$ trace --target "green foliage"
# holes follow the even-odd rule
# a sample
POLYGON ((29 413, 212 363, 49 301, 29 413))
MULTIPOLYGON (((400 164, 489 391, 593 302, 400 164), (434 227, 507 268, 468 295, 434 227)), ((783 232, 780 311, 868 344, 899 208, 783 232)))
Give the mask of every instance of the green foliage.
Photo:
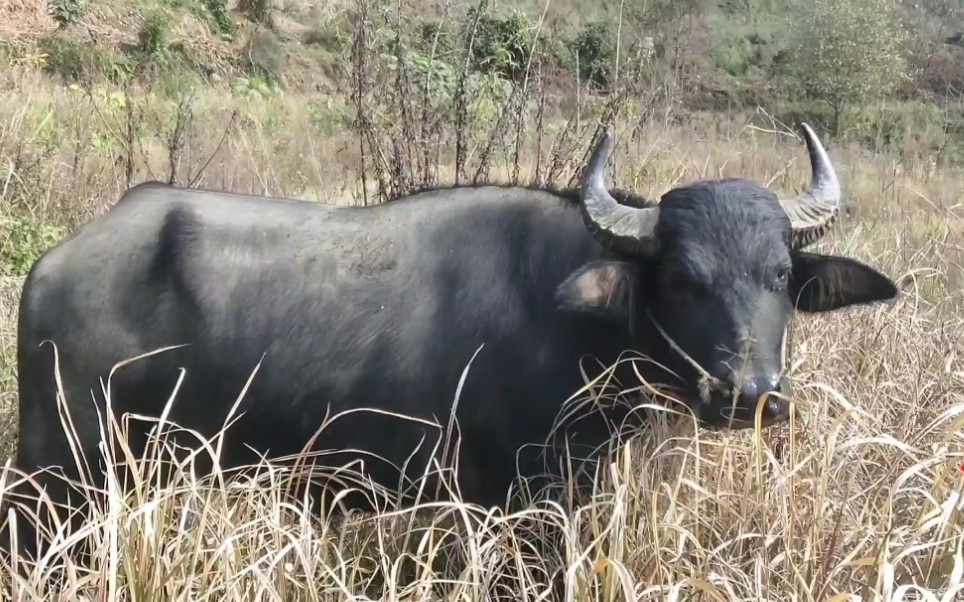
POLYGON ((336 33, 322 26, 316 26, 305 32, 302 40, 305 44, 318 46, 327 50, 338 50, 340 42, 336 33))
POLYGON ((454 66, 438 57, 433 57, 429 54, 418 52, 410 52, 405 55, 407 66, 414 75, 419 89, 423 89, 427 86, 430 95, 440 94, 444 95, 454 93, 457 84, 458 76, 457 70, 454 66))
POLYGON ((232 86, 235 92, 239 95, 249 99, 266 99, 274 96, 278 94, 280 90, 276 83, 256 75, 248 77, 239 77, 235 79, 232 86))
POLYGON ((167 64, 167 68, 160 73, 155 84, 155 89, 167 98, 175 98, 197 92, 203 86, 203 81, 198 72, 191 69, 185 65, 180 65, 178 60, 167 64))
POLYGON ((892 91, 906 76, 906 64, 903 54, 903 44, 906 39, 906 34, 898 18, 898 5, 896 0, 814 0, 804 11, 802 22, 796 28, 799 34, 792 51, 794 60, 789 64, 789 72, 795 83, 807 97, 826 102, 834 112, 833 130, 840 135, 842 114, 848 105, 881 97, 892 91))
POLYGON ((729 75, 735 77, 745 77, 750 69, 750 50, 747 38, 735 36, 721 36, 717 41, 713 50, 713 57, 715 65, 729 75))
POLYGON ((711 45, 705 55, 707 62, 702 65, 702 78, 716 97, 711 105, 755 106, 761 103, 768 104, 776 99, 771 81, 787 59, 794 60, 787 51, 791 37, 790 33, 796 22, 795 18, 788 19, 788 11, 794 8, 791 4, 800 0, 733 0, 721 4, 718 12, 704 15, 711 45))
POLYGON ((36 48, 25 45, 12 40, 0 38, 0 65, 18 65, 33 68, 38 70, 43 69, 46 64, 47 58, 45 54, 36 48))
POLYGON ((208 24, 211 31, 227 39, 232 39, 235 28, 226 0, 166 0, 165 4, 171 8, 184 10, 191 13, 201 20, 208 24))
POLYGON ((234 24, 232 20, 225 0, 202 0, 210 21, 215 27, 216 31, 226 36, 232 36, 234 32, 234 24))
POLYGON ((45 250, 56 244, 65 233, 62 227, 46 223, 40 223, 33 219, 5 216, 0 219, 0 252, 0 274, 8 276, 22 276, 27 274, 33 263, 45 250))
POLYGON ((146 14, 141 28, 138 33, 138 49, 145 58, 161 58, 167 51, 169 44, 169 37, 168 24, 170 19, 161 9, 154 9, 146 14))
POLYGON ((38 40, 38 50, 43 58, 42 67, 46 72, 60 76, 65 83, 79 83, 85 85, 105 80, 114 83, 124 83, 136 78, 159 85, 160 91, 170 94, 187 85, 194 85, 197 81, 197 66, 193 64, 182 43, 171 38, 169 14, 159 7, 146 13, 138 33, 137 43, 124 54, 115 54, 107 47, 84 40, 80 40, 64 33, 56 32, 42 36, 38 40))
POLYGON ((343 100, 335 97, 327 96, 320 99, 309 99, 307 106, 309 124, 313 131, 321 135, 330 136, 347 129, 356 117, 354 109, 343 100))
POLYGON ((133 64, 123 57, 115 56, 104 47, 82 42, 58 33, 51 33, 38 38, 38 48, 44 56, 43 69, 48 72, 60 76, 65 83, 75 82, 79 83, 106 79, 113 82, 125 81, 133 72, 133 64))
POLYGON ((758 82, 767 78, 773 73, 775 65, 785 58, 785 37, 779 29, 775 29, 772 23, 761 23, 748 26, 744 25, 737 26, 732 23, 727 23, 719 28, 714 40, 711 56, 714 67, 720 71, 722 75, 749 83, 758 82))
POLYGON ((736 16, 748 11, 749 7, 749 3, 748 0, 721 0, 719 4, 720 9, 723 14, 731 16, 736 16))
POLYGON ((577 35, 570 45, 570 49, 574 61, 578 64, 580 78, 601 87, 608 87, 615 56, 615 34, 609 24, 604 21, 595 21, 585 26, 577 35))
POLYGON ((65 28, 78 22, 83 16, 88 6, 86 0, 47 0, 48 11, 58 24, 59 28, 65 28))
MULTIPOLYGON (((476 69, 485 73, 493 73, 508 79, 519 79, 523 76, 535 37, 535 25, 520 11, 514 11, 507 16, 502 17, 483 15, 479 20, 473 47, 473 62, 476 69)), ((470 12, 468 23, 474 22, 474 7, 470 12)))
POLYGON ((159 8, 155 8, 147 13, 138 34, 138 42, 132 54, 132 58, 136 63, 137 72, 140 77, 158 85, 165 94, 176 95, 179 89, 191 84, 199 67, 194 63, 182 41, 173 38, 170 27, 171 17, 169 12, 159 8))
POLYGON ((426 52, 431 52, 434 44, 435 52, 437 56, 443 56, 449 54, 455 49, 457 42, 456 37, 450 29, 444 26, 443 22, 437 18, 420 22, 417 28, 417 35, 420 42, 420 47, 425 49, 426 52))
POLYGON ((286 62, 285 51, 280 41, 274 33, 267 29, 262 28, 254 32, 248 41, 243 51, 242 63, 247 72, 268 82, 279 83, 286 62))
MULTIPOLYGON (((921 101, 900 101, 866 105, 853 104, 843 111, 842 117, 847 123, 846 138, 878 153, 887 153, 898 156, 943 156, 947 165, 964 165, 964 155, 958 156, 959 150, 964 148, 964 124, 955 128, 955 116, 949 107, 921 101)), ((769 112, 779 122, 790 124, 805 121, 814 126, 819 132, 831 130, 835 122, 835 110, 825 102, 811 99, 803 99, 786 102, 773 103, 769 112)), ((769 124, 768 119, 759 118, 758 124, 764 128, 769 124)))
POLYGON ((468 112, 468 129, 471 136, 475 139, 483 139, 490 132, 502 116, 512 94, 513 84, 496 74, 476 74, 467 81, 467 88, 468 96, 473 99, 468 112))
POLYGON ((877 152, 885 152, 899 155, 905 153, 934 153, 955 142, 954 133, 951 129, 946 111, 938 106, 924 102, 905 102, 903 103, 888 103, 872 108, 863 108, 848 112, 848 137, 877 152))
POLYGON ((267 25, 270 24, 270 15, 272 8, 273 0, 240 0, 238 4, 238 10, 249 17, 254 22, 267 25))

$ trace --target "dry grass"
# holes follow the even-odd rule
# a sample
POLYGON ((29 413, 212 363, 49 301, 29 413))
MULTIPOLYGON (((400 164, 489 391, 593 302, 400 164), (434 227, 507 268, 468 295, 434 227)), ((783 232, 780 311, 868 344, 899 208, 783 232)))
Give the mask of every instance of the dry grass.
MULTIPOLYGON (((961 514, 964 394, 964 306, 961 302, 964 176, 948 168, 932 169, 926 155, 901 162, 844 146, 830 148, 854 211, 816 250, 857 256, 907 285, 895 304, 798 319, 794 375, 801 420, 765 431, 706 434, 684 422, 663 426, 616 451, 597 479, 597 493, 572 511, 542 505, 511 516, 455 503, 416 519, 404 513, 349 518, 342 524, 307 516, 281 497, 285 475, 277 468, 231 485, 197 482, 185 469, 171 486, 157 490, 139 488, 125 498, 112 490, 109 506, 91 516, 82 533, 95 548, 93 567, 57 570, 64 558, 50 558, 17 579, 9 566, 0 571, 4 589, 12 600, 418 600, 553 599, 553 578, 563 579, 569 600, 954 600, 964 591, 964 518, 961 514)), ((105 210, 131 179, 168 176, 171 154, 163 139, 172 130, 173 103, 143 93, 136 97, 145 129, 130 156, 124 142, 125 111, 110 99, 57 88, 25 75, 13 90, 0 93, 0 156, 10 169, 2 199, 4 211, 71 226, 105 210)), ((324 131, 303 98, 234 99, 228 108, 220 97, 199 99, 175 168, 177 182, 187 183, 206 165, 199 183, 210 187, 342 202, 357 198, 358 155, 347 133, 324 131), (224 134, 235 106, 239 116, 224 134)), ((695 118, 684 127, 651 122, 617 153, 617 183, 652 195, 687 180, 737 174, 788 189, 799 189, 809 176, 802 142, 784 133, 760 132, 741 116, 695 118)), ((494 179, 511 175, 511 165, 495 161, 494 179)), ((455 166, 443 159, 438 176, 450 182, 455 166)), ((522 177, 535 169, 531 161, 522 161, 522 177)))
POLYGON ((5 37, 14 38, 46 32, 56 28, 56 22, 46 10, 46 3, 42 0, 6 0, 0 8, 0 31, 5 37))

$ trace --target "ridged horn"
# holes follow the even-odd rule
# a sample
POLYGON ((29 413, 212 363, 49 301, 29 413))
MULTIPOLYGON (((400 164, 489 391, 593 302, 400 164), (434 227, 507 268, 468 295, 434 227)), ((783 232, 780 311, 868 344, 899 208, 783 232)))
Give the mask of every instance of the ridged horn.
POLYGON ((580 195, 583 218, 590 232, 605 246, 617 252, 633 254, 651 254, 655 249, 656 244, 655 229, 659 216, 659 207, 635 208, 619 204, 607 190, 604 178, 604 168, 612 146, 612 140, 609 132, 605 131, 592 152, 582 179, 580 195))
POLYGON ((812 172, 810 185, 807 191, 793 198, 783 199, 779 201, 791 222, 793 232, 792 247, 798 249, 808 246, 826 234, 836 218, 840 209, 841 191, 833 166, 824 148, 816 135, 807 123, 801 123, 808 150, 812 172))

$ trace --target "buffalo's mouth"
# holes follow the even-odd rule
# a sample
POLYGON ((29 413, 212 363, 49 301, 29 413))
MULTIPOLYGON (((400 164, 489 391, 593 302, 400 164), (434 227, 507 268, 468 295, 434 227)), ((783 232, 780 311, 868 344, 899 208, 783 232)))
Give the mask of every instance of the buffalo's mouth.
POLYGON ((711 392, 709 401, 697 405, 696 410, 697 417, 706 427, 728 427, 736 429, 754 428, 755 424, 755 416, 761 403, 761 427, 767 427, 788 421, 791 415, 792 386, 786 376, 781 381, 779 392, 763 394, 762 399, 734 399, 733 395, 723 391, 711 392))

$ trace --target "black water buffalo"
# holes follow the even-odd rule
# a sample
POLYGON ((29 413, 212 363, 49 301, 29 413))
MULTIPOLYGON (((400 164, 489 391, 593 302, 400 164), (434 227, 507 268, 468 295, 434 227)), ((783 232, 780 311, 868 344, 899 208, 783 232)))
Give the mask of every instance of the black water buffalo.
MULTIPOLYGON (((534 459, 516 461, 520 446, 543 443, 566 401, 590 379, 630 349, 653 359, 636 367, 651 382, 677 386, 705 424, 748 424, 761 397, 765 424, 787 419, 789 402, 764 394, 788 391, 781 350, 792 309, 819 312, 895 297, 898 288, 887 277, 852 259, 807 253, 800 249, 824 234, 838 212, 841 194, 833 168, 815 133, 803 124, 813 175, 808 192, 782 201, 764 187, 742 179, 701 182, 670 190, 656 206, 626 193, 618 203, 604 185, 603 173, 611 142, 604 134, 591 156, 580 189, 566 192, 495 186, 434 189, 372 207, 346 207, 147 184, 131 188, 111 210, 44 254, 33 267, 22 291, 18 346, 20 435, 16 466, 23 471, 56 466, 75 477, 76 465, 63 434, 53 375, 55 350, 67 402, 83 451, 96 462, 104 381, 118 362, 165 347, 180 346, 126 365, 114 372, 109 386, 114 411, 159 416, 185 370, 168 419, 209 436, 219 430, 257 364, 261 365, 240 403, 224 449, 222 467, 256 460, 255 451, 276 455, 298 453, 328 417, 350 409, 377 408, 383 413, 355 412, 334 420, 318 437, 316 449, 366 451, 366 469, 376 482, 395 489, 405 462, 412 477, 423 473, 439 431, 422 422, 406 422, 389 412, 447 424, 464 373, 458 398, 459 484, 462 499, 487 505, 503 503, 517 468, 524 476, 544 470, 534 459)), ((604 437, 603 430, 586 423, 579 432, 604 437)), ((632 385, 633 369, 622 367, 623 385, 632 385)))

